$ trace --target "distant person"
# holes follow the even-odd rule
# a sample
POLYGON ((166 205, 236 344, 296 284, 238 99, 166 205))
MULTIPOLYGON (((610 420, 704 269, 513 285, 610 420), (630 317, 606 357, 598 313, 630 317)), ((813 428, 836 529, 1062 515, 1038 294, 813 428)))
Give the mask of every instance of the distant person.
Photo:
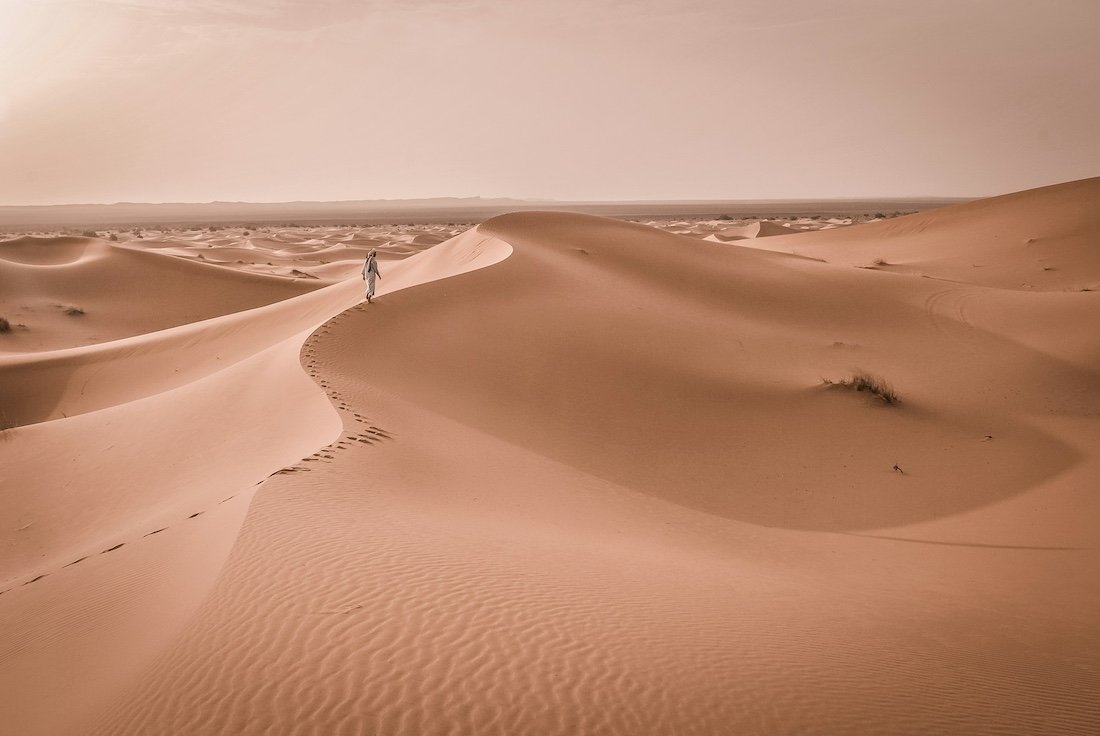
POLYGON ((366 258, 362 273, 363 278, 366 283, 366 299, 368 303, 372 303, 372 298, 375 292, 375 285, 376 279, 380 278, 380 273, 378 267, 376 249, 371 249, 366 258))

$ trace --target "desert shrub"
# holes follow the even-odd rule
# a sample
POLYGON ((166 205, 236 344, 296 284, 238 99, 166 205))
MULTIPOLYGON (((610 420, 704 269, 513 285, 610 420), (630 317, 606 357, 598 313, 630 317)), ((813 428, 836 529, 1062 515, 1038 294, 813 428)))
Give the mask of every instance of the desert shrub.
POLYGON ((892 405, 900 402, 900 398, 892 386, 884 379, 864 371, 854 371, 851 377, 838 381, 823 379, 823 383, 830 386, 837 386, 861 392, 865 391, 880 399, 883 403, 892 405))
POLYGON ((93 238, 98 237, 98 233, 95 231, 86 230, 81 232, 82 237, 89 237, 93 238))
POLYGON ((11 326, 10 321, 3 317, 0 317, 0 333, 7 333, 11 331, 11 326))
POLYGON ((64 314, 71 316, 75 316, 84 315, 86 311, 82 308, 74 305, 70 305, 63 307, 64 314))
POLYGON ((719 215, 716 219, 720 221, 730 221, 734 219, 731 215, 727 214, 721 214, 723 215, 719 215))

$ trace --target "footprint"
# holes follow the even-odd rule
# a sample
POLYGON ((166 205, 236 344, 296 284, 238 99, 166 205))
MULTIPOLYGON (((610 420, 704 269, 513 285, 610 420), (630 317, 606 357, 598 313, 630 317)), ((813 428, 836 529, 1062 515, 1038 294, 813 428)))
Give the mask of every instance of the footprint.
POLYGON ((22 584, 24 585, 28 585, 44 578, 48 576, 48 574, 42 574, 30 580, 22 584))
POLYGON ((150 532, 143 535, 143 537, 147 537, 165 531, 168 527, 164 527, 150 532))
POLYGON ((192 519, 204 513, 203 511, 199 511, 194 513, 188 517, 188 519, 192 519))
POLYGON ((100 554, 103 554, 114 551, 120 548, 126 544, 124 543, 120 543, 107 549, 102 551, 100 554))
POLYGON ((74 565, 79 563, 89 558, 87 557, 89 556, 85 556, 64 565, 62 567, 66 567, 74 565))

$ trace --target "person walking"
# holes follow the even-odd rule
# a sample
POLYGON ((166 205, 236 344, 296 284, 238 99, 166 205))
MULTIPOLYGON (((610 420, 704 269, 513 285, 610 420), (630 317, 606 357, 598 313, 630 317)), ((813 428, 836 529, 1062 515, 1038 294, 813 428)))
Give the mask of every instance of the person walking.
POLYGON ((376 249, 372 248, 366 258, 362 272, 362 276, 366 283, 366 301, 371 304, 375 289, 375 285, 376 279, 381 278, 377 262, 377 258, 376 249))

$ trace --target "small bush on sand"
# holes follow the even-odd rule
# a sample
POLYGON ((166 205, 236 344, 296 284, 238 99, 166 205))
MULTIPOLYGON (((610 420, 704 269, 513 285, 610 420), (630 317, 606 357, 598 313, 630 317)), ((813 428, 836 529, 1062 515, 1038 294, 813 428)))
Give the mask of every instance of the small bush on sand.
POLYGON ((81 235, 84 237, 97 238, 99 234, 95 231, 85 230, 87 231, 82 231, 81 235))
POLYGON ((71 316, 75 316, 84 315, 86 311, 82 308, 74 305, 70 305, 63 307, 64 314, 71 316))
POLYGON ((6 318, 0 317, 0 333, 7 333, 11 331, 11 326, 10 322, 6 318))
POLYGON ((894 389, 885 379, 863 371, 855 371, 850 378, 839 381, 834 381, 827 379, 822 379, 827 386, 837 386, 852 389, 861 392, 865 391, 870 393, 886 404, 892 405, 900 402, 900 398, 894 389))

